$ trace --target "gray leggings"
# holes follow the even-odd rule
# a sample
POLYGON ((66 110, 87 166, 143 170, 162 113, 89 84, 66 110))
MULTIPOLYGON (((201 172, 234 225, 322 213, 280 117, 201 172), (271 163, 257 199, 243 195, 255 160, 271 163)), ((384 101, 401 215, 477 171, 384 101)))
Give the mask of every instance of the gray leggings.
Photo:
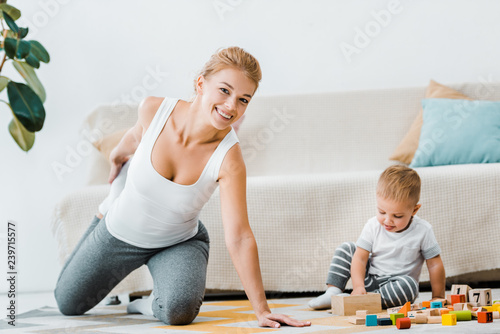
MULTIPOLYGON (((365 278, 365 289, 369 292, 376 292, 381 294, 382 304, 386 308, 404 305, 408 301, 412 302, 418 297, 418 283, 411 277, 406 275, 394 276, 379 276, 368 274, 370 261, 368 261, 365 278)), ((351 275, 350 271, 352 259, 357 246, 352 242, 346 242, 337 248, 332 259, 329 272, 327 278, 327 284, 334 285, 343 291, 351 275)))
POLYGON ((144 264, 148 266, 154 282, 154 299, 152 307, 154 316, 165 323, 172 325, 190 324, 199 312, 203 300, 206 280, 206 275, 209 252, 209 236, 203 224, 199 221, 199 229, 197 234, 191 239, 169 247, 146 249, 133 246, 114 237, 108 232, 105 222, 106 215, 100 220, 96 216, 68 259, 61 272, 55 290, 55 296, 60 312, 66 315, 80 315, 91 309, 107 296, 110 291, 131 272, 144 264))

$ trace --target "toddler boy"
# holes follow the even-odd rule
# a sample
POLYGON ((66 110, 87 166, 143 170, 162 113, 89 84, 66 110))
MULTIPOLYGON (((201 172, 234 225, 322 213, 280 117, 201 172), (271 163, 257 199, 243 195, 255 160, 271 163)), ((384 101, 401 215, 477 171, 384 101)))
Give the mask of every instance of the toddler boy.
POLYGON ((352 242, 346 242, 336 249, 327 278, 328 287, 325 293, 310 301, 308 305, 315 310, 329 308, 331 304, 331 296, 341 294, 350 278, 352 279, 353 288, 352 295, 361 295, 370 292, 377 292, 381 294, 383 308, 399 306, 409 301, 414 302, 418 295, 418 284, 422 266, 425 259, 429 272, 433 299, 445 298, 445 271, 440 255, 441 251, 433 232, 432 227, 428 222, 415 215, 421 206, 419 202, 421 182, 416 170, 400 165, 395 165, 388 168, 381 174, 376 188, 377 214, 366 223, 356 244, 352 242))

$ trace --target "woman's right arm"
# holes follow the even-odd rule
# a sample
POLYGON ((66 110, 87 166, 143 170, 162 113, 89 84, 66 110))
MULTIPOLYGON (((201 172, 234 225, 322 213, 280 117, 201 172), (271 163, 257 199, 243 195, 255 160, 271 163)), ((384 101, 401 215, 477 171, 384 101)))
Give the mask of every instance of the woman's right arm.
POLYGON ((366 250, 362 248, 357 247, 352 259, 351 268, 351 276, 353 287, 352 295, 366 294, 364 280, 366 272, 366 268, 370 253, 366 250))
POLYGON ((160 105, 164 98, 150 96, 152 97, 146 97, 140 104, 138 110, 138 119, 135 125, 127 131, 118 144, 111 152, 109 159, 111 164, 111 168, 108 182, 112 183, 119 173, 124 163, 130 159, 130 156, 134 154, 141 140, 143 135, 147 129, 160 105))

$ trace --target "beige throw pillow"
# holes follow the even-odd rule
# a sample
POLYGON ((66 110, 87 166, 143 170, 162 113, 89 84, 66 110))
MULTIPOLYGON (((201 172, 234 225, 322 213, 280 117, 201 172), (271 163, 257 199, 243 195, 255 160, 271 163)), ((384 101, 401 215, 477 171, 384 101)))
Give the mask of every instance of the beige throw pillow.
POLYGON ((128 129, 123 129, 110 134, 104 137, 100 140, 96 141, 92 143, 96 149, 100 151, 101 154, 105 157, 106 161, 109 161, 109 157, 111 152, 118 144, 121 140, 122 138, 129 129, 127 128, 128 129))
MULTIPOLYGON (((421 129, 423 122, 423 109, 421 108, 419 113, 412 124, 408 132, 393 153, 389 158, 391 160, 399 161, 405 164, 410 164, 418 147, 421 129)), ((425 98, 437 98, 460 99, 465 99, 470 100, 472 99, 455 90, 431 80, 425 94, 425 98)))

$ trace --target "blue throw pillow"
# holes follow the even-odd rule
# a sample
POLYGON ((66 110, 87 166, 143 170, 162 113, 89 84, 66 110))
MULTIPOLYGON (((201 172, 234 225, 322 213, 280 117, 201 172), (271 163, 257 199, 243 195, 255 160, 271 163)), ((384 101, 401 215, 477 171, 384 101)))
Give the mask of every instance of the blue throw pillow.
POLYGON ((456 164, 489 163, 500 162, 500 102, 474 100, 476 101, 434 98, 422 100, 423 111, 423 123, 418 148, 409 167, 421 167, 456 164))

